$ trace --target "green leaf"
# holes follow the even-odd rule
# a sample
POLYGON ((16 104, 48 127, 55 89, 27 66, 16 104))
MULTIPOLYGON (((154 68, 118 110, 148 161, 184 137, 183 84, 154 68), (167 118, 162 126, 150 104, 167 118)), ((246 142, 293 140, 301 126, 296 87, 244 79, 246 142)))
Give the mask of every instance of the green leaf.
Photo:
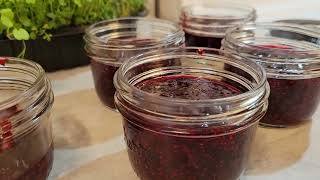
POLYGON ((6 16, 1 16, 1 23, 4 25, 8 28, 14 27, 13 26, 13 21, 6 16))
POLYGON ((9 19, 13 19, 14 18, 14 14, 11 9, 7 8, 5 9, 1 9, 0 14, 1 12, 1 16, 5 16, 9 19))
POLYGON ((74 0, 74 2, 77 6, 81 7, 82 5, 81 0, 74 0))
POLYGON ((22 16, 21 18, 20 16, 20 21, 24 26, 29 27, 30 27, 32 23, 30 19, 26 16, 22 16))
POLYGON ((65 0, 59 0, 59 4, 63 6, 67 5, 66 4, 65 0))
POLYGON ((29 34, 26 30, 22 28, 18 29, 15 28, 13 31, 13 35, 15 39, 20 40, 29 40, 30 38, 29 34))
POLYGON ((33 40, 37 38, 35 37, 37 37, 35 32, 31 32, 30 35, 30 39, 34 39, 33 40))
POLYGON ((26 3, 29 4, 35 4, 36 2, 36 0, 26 0, 26 3))

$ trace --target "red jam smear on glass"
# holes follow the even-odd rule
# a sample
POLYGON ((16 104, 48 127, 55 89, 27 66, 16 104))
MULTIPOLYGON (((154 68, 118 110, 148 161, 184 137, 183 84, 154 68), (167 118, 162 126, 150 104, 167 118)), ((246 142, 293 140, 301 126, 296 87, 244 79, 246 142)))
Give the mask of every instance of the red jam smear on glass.
POLYGON ((285 79, 281 79, 267 78, 270 85, 271 91, 269 98, 269 105, 267 113, 264 117, 260 122, 268 125, 281 126, 285 127, 288 126, 292 126, 300 124, 304 122, 308 122, 316 110, 320 100, 320 78, 306 79, 291 80, 285 79))
POLYGON ((38 148, 44 146, 41 144, 43 136, 41 137, 44 133, 36 130, 30 134, 17 141, 12 137, 12 128, 11 121, 8 119, 13 116, 20 111, 17 106, 13 106, 1 111, 0 112, 0 125, 1 131, 6 132, 1 135, 0 141, 1 144, 0 149, 0 180, 46 180, 51 170, 53 162, 53 146, 51 145, 44 156, 39 160, 34 162, 33 157, 38 157, 38 154, 28 154, 25 152, 30 152, 30 149, 34 148, 38 148))
POLYGON ((221 47, 221 42, 223 38, 215 37, 208 37, 204 36, 196 35, 189 33, 185 32, 186 44, 186 46, 192 47, 190 46, 199 47, 206 47, 220 49, 221 47))
POLYGON ((0 57, 0 65, 4 66, 6 64, 7 60, 8 59, 4 57, 0 57))
MULTIPOLYGON (((171 134, 160 132, 162 128, 166 128, 169 124, 163 125, 156 123, 155 119, 150 119, 150 117, 140 117, 140 119, 128 116, 124 120, 124 127, 125 137, 128 148, 128 154, 133 167, 135 171, 142 180, 169 180, 173 179, 178 180, 194 179, 209 180, 237 180, 243 172, 245 166, 253 136, 256 128, 256 124, 242 128, 237 131, 230 131, 240 127, 228 126, 203 127, 203 131, 193 131, 191 126, 188 135, 184 136, 177 134, 171 134), (140 122, 148 123, 148 128, 139 125, 140 122)), ((180 99, 189 99, 193 100, 206 99, 213 99, 217 98, 228 97, 242 93, 243 91, 227 83, 216 80, 199 77, 182 75, 171 75, 145 80, 135 86, 147 92, 161 96, 180 99)))

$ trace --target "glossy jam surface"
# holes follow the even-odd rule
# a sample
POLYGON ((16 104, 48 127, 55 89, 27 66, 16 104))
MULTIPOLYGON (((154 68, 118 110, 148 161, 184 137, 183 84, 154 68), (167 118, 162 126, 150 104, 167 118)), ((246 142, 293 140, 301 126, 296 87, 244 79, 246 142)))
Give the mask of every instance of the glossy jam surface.
MULTIPOLYGON (((179 128, 175 127, 178 134, 163 132, 163 129, 168 127, 168 123, 160 123, 146 116, 132 115, 120 110, 124 117, 124 128, 125 138, 128 148, 128 154, 133 168, 139 177, 143 180, 169 180, 173 179, 178 180, 194 179, 209 180, 238 180, 244 169, 249 152, 251 142, 255 132, 257 123, 250 124, 250 123, 238 127, 232 126, 208 126, 204 123, 201 131, 192 131, 200 125, 189 125, 186 131, 190 132, 186 135, 179 134, 179 128)), ((136 84, 137 87, 147 92, 166 97, 197 100, 200 99, 212 99, 231 96, 242 93, 239 89, 224 82, 215 80, 192 76, 178 75, 172 75, 149 79, 136 84)))
POLYGON ((114 75, 118 69, 120 67, 107 64, 100 62, 93 59, 91 61, 91 67, 96 91, 98 96, 104 105, 113 109, 115 109, 114 100, 114 95, 116 90, 113 83, 113 79, 114 75))
POLYGON ((206 47, 220 49, 221 47, 221 42, 223 38, 217 37, 207 37, 199 35, 191 34, 186 32, 185 34, 186 42, 186 46, 202 47, 206 47))
POLYGON ((320 101, 320 78, 307 79, 293 80, 280 79, 268 78, 271 89, 269 100, 269 105, 267 113, 263 119, 260 122, 267 125, 280 126, 286 127, 287 126, 297 125, 304 122, 310 120, 318 105, 320 101))
POLYGON ((174 76, 167 76, 154 78, 140 83, 135 86, 142 90, 156 95, 178 99, 188 99, 193 100, 210 99, 214 99, 223 97, 227 97, 239 94, 242 92, 240 90, 232 86, 222 82, 199 77, 182 75, 177 76, 173 75, 174 76))

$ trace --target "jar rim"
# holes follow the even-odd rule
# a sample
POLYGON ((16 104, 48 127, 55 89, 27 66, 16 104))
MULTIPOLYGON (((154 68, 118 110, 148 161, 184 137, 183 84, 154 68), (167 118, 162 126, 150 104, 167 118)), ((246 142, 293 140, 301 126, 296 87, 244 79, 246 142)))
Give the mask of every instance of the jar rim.
MULTIPOLYGON (((235 37, 231 34, 236 32, 234 31, 249 30, 265 29, 269 28, 274 29, 278 29, 297 32, 298 33, 308 33, 311 35, 317 36, 319 39, 319 47, 310 49, 308 50, 295 50, 295 52, 315 52, 319 53, 320 51, 320 33, 313 31, 310 27, 306 27, 298 26, 297 24, 289 23, 273 22, 275 23, 248 23, 241 25, 237 26, 227 30, 227 36, 225 37, 225 41, 232 42, 232 44, 237 44, 237 46, 253 48, 257 48, 257 45, 245 43, 246 42, 240 41, 242 40, 235 37)), ((290 49, 282 48, 273 48, 273 51, 290 51, 290 49)))
POLYGON ((4 61, 3 65, 0 65, 0 72, 10 72, 1 79, 1 85, 6 88, 3 90, 14 91, 19 91, 11 96, 0 102, 0 112, 4 114, 4 119, 5 124, 0 126, 0 136, 9 132, 8 137, 3 138, 1 142, 14 141, 28 134, 42 122, 40 117, 47 112, 53 106, 54 97, 49 80, 47 78, 44 70, 38 63, 23 59, 12 57, 3 57, 4 61))
POLYGON ((195 4, 190 4, 182 7, 180 18, 180 23, 183 27, 186 32, 193 34, 199 34, 204 36, 215 37, 223 37, 225 34, 227 29, 236 26, 236 25, 246 23, 251 21, 255 21, 256 17, 256 12, 255 8, 247 5, 235 3, 223 3, 202 3, 194 5, 195 4), (203 9, 207 9, 205 14, 203 9), (219 16, 219 12, 222 13, 219 16), (196 13, 198 10, 198 14, 196 13))
POLYGON ((111 20, 107 20, 101 21, 91 25, 85 30, 85 34, 84 39, 87 44, 91 46, 102 49, 107 50, 113 50, 113 51, 117 50, 121 51, 122 50, 144 50, 161 47, 165 46, 169 44, 175 43, 177 38, 184 37, 184 33, 181 27, 177 24, 173 22, 166 20, 155 18, 131 17, 122 17, 124 18, 119 18, 111 20), (93 34, 95 32, 103 27, 104 27, 110 30, 115 30, 123 27, 120 25, 125 25, 133 28, 137 28, 137 22, 142 22, 151 24, 155 26, 154 29, 158 29, 164 26, 169 33, 163 37, 162 37, 147 45, 147 47, 138 47, 130 46, 130 42, 133 40, 126 40, 125 38, 121 40, 110 37, 107 42, 110 44, 106 44, 105 39, 102 39, 93 34), (116 44, 117 41, 122 41, 123 44, 117 45, 116 44), (169 32, 170 29, 173 32, 169 32))
POLYGON ((253 59, 265 67, 268 76, 286 78, 298 78, 315 77, 320 76, 320 71, 318 69, 320 65, 320 33, 309 27, 303 27, 296 24, 290 23, 272 22, 274 23, 249 23, 237 26, 228 30, 227 31, 226 36, 222 43, 223 48, 229 51, 234 51, 246 57, 253 59), (298 41, 294 44, 286 39, 282 37, 267 37, 259 38, 252 35, 245 37, 247 31, 260 31, 265 30, 287 32, 294 33, 300 35, 306 35, 315 38, 316 42, 312 42, 308 42, 308 46, 298 41), (292 66, 292 71, 288 70, 286 71, 270 72, 276 70, 272 65, 279 65, 292 66), (249 43, 251 37, 253 42, 261 40, 273 45, 272 43, 277 43, 273 48, 263 47, 264 44, 260 45, 255 43, 249 43), (299 66, 312 66, 316 67, 308 72, 304 70, 299 69, 299 66), (249 52, 260 52, 270 56, 259 56, 249 52), (294 58, 295 55, 299 58, 294 58), (288 55, 285 58, 284 55, 288 55))
POLYGON ((2 68, 6 68, 5 66, 7 62, 11 62, 15 64, 18 63, 26 65, 32 68, 37 71, 36 77, 34 81, 28 88, 20 93, 2 101, 0 101, 0 109, 2 109, 12 102, 14 102, 23 97, 25 97, 29 94, 31 94, 36 91, 36 90, 39 85, 43 80, 45 75, 45 72, 43 68, 37 63, 29 60, 13 57, 2 57, 0 58, 4 58, 5 63, 4 64, 2 67, 0 65, 0 69, 2 68))
POLYGON ((188 18, 203 19, 210 20, 243 20, 248 18, 252 14, 256 12, 255 8, 251 7, 252 6, 236 3, 218 3, 214 2, 216 3, 207 3, 193 4, 187 5, 182 7, 182 12, 186 14, 184 15, 188 18), (234 15, 234 13, 222 14, 223 15, 215 14, 217 15, 211 14, 195 14, 194 11, 198 11, 201 12, 201 8, 212 9, 227 9, 233 11, 237 10, 241 10, 247 12, 246 14, 242 14, 237 16, 234 15))
MULTIPOLYGON (((248 59, 244 61, 223 57, 222 55, 231 55, 231 54, 222 50, 215 49, 211 48, 201 48, 201 51, 208 52, 215 52, 219 54, 217 57, 224 58, 220 60, 225 60, 229 63, 235 66, 241 66, 247 68, 249 67, 255 70, 260 76, 254 80, 258 81, 252 88, 247 91, 240 94, 228 97, 223 97, 215 99, 203 99, 199 100, 181 99, 165 97, 146 92, 138 88, 134 85, 125 77, 128 70, 130 70, 130 66, 135 64, 140 65, 149 61, 150 62, 154 60, 154 58, 158 58, 162 55, 164 56, 168 53, 180 52, 189 51, 195 51, 199 50, 199 47, 185 47, 183 48, 172 48, 166 49, 161 51, 159 56, 149 56, 159 52, 160 51, 155 51, 142 54, 132 58, 128 61, 121 65, 119 69, 116 73, 114 77, 114 84, 117 90, 117 94, 123 94, 134 97, 143 97, 143 102, 149 102, 153 103, 157 102, 161 102, 161 104, 167 104, 181 106, 193 106, 197 105, 201 106, 204 105, 209 107, 222 105, 228 102, 236 102, 240 104, 237 113, 233 115, 237 116, 239 112, 255 109, 265 103, 266 99, 269 95, 269 87, 266 78, 265 72, 261 66, 253 61, 248 59), (260 104, 252 107, 252 103, 255 103, 260 104)), ((219 114, 212 114, 204 116, 192 116, 187 119, 195 119, 196 122, 200 123, 204 121, 216 122, 222 122, 219 118, 224 117, 228 114, 232 117, 232 113, 221 113, 219 114), (213 118, 209 120, 208 118, 213 118)), ((197 57, 205 59, 206 58, 210 58, 209 54, 205 53, 201 55, 191 54, 185 54, 184 56, 193 58, 197 57)), ((171 115, 162 115, 171 119, 173 119, 171 115)), ((161 114, 161 112, 153 112, 151 113, 161 114)), ((176 119, 176 121, 185 121, 180 119, 176 119)), ((144 109, 145 111, 149 110, 144 109)), ((214 56, 210 57, 213 58, 214 56)))

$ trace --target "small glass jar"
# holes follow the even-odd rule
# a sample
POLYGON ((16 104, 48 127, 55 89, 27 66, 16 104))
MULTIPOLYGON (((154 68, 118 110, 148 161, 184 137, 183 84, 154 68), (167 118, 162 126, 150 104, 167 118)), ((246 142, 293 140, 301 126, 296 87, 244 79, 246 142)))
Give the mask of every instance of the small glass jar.
POLYGON ((147 51, 170 47, 178 47, 184 45, 184 33, 180 27, 172 22, 158 19, 136 18, 124 18, 108 21, 104 21, 94 24, 87 29, 85 37, 86 44, 85 48, 89 57, 91 58, 91 67, 93 75, 96 91, 99 97, 106 106, 112 109, 115 109, 114 102, 114 97, 115 89, 113 83, 113 76, 123 62, 129 58, 147 51))
POLYGON ((117 72, 114 79, 114 83, 117 90, 115 97, 116 106, 123 117, 123 124, 128 153, 133 169, 141 179, 165 180, 170 179, 200 179, 205 180, 209 179, 238 180, 244 170, 252 140, 256 130, 258 122, 266 112, 269 87, 266 81, 266 76, 261 66, 249 60, 214 49, 177 48, 146 53, 131 59, 123 64, 117 72))
POLYGON ((225 39, 223 42, 223 48, 228 51, 242 55, 255 61, 263 66, 267 72, 268 80, 271 88, 271 92, 269 100, 269 108, 267 114, 261 121, 261 125, 276 127, 284 127, 297 125, 310 120, 318 105, 320 100, 320 33, 295 24, 271 23, 269 24, 251 24, 243 25, 228 31, 225 39))
POLYGON ((249 22, 254 22, 256 18, 256 10, 250 7, 242 5, 213 2, 215 3, 203 4, 194 4, 183 7, 181 11, 180 22, 185 32, 186 41, 186 45, 188 46, 207 47, 220 49, 221 45, 221 42, 225 35, 227 29, 235 26, 241 24, 249 22))
POLYGON ((53 159, 53 143, 51 122, 49 117, 54 98, 50 83, 46 76, 44 71, 41 66, 33 62, 15 58, 5 57, 0 59, 0 146, 0 180, 19 179, 28 180, 42 180, 47 179, 52 167, 53 159))

